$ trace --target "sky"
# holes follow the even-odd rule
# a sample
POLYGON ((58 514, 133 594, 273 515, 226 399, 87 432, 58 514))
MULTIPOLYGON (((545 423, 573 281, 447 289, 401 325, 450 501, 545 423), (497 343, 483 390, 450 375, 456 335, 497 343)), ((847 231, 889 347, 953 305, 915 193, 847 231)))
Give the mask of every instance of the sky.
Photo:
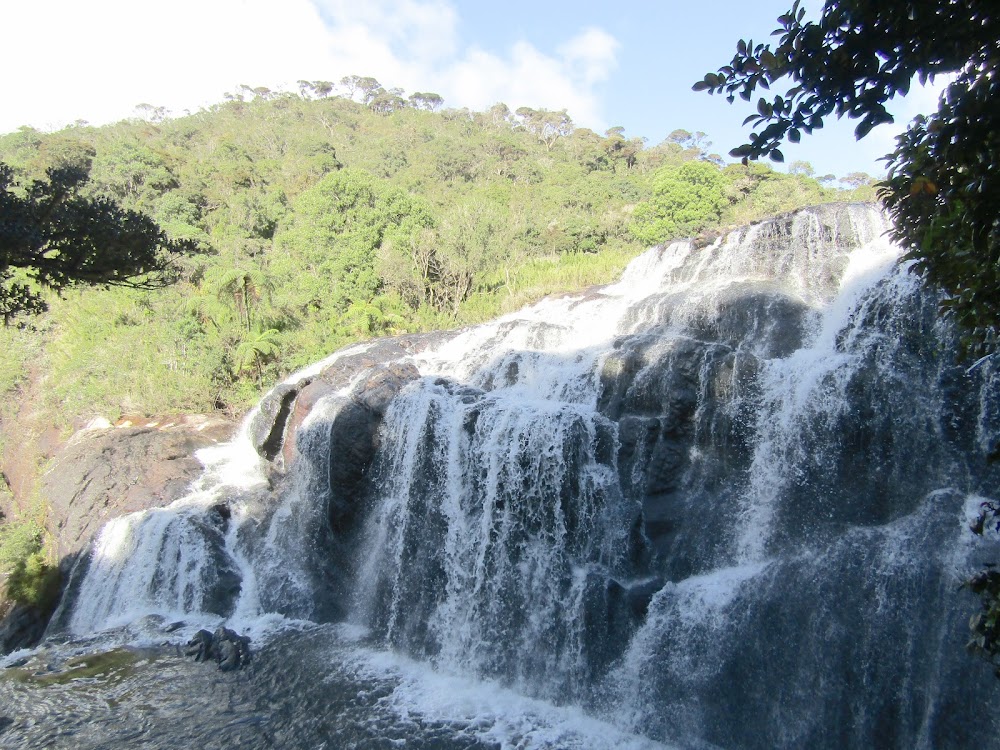
MULTIPOLYGON (((645 137, 654 146, 675 129, 705 132, 713 151, 723 155, 746 140, 750 130, 741 125, 752 105, 692 91, 691 84, 730 61, 739 38, 765 41, 792 0, 639 1, 475 0, 7 0, 0 6, 0 27, 5 30, 0 134, 25 125, 54 131, 82 119, 95 126, 136 116, 139 103, 165 107, 175 117, 209 107, 242 84, 295 92, 298 79, 337 81, 347 75, 373 76, 386 87, 439 93, 447 106, 484 109, 495 103, 558 110, 566 107, 575 124, 602 133, 609 127, 623 126, 627 137, 645 137)), ((834 121, 801 143, 783 148, 786 161, 807 160, 818 174, 884 173, 878 158, 893 149, 894 137, 914 115, 934 109, 938 90, 918 89, 889 108, 898 119, 856 143, 851 120, 834 121)), ((804 2, 815 18, 821 0, 804 2)))

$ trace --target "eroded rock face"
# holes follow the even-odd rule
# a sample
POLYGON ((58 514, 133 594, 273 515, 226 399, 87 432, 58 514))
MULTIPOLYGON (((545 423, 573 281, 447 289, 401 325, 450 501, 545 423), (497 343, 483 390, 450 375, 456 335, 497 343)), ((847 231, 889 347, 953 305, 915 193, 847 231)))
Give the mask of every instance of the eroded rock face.
POLYGON ((623 337, 603 365, 601 375, 602 391, 597 405, 601 413, 617 423, 619 447, 617 463, 622 490, 641 501, 644 529, 653 557, 659 561, 658 572, 672 578, 683 578, 695 570, 695 559, 711 558, 711 547, 723 540, 727 515, 737 510, 729 478, 746 470, 752 457, 753 414, 759 403, 758 375, 763 361, 754 351, 782 350, 800 336, 806 310, 790 301, 753 293, 740 300, 727 300, 726 315, 687 336, 668 339, 644 335, 623 337), (780 311, 778 319, 769 323, 762 342, 756 338, 763 310, 780 311), (755 348, 743 345, 748 339, 762 344, 755 348), (713 512, 698 513, 700 504, 713 512))
POLYGON ((445 341, 454 333, 435 333, 378 340, 342 352, 320 371, 280 385, 267 395, 250 424, 250 439, 257 453, 267 461, 273 493, 271 507, 285 507, 288 512, 260 524, 268 536, 259 546, 273 545, 296 559, 296 571, 258 570, 258 586, 263 605, 288 614, 326 622, 346 616, 347 589, 352 539, 380 439, 380 428, 391 401, 420 374, 409 356, 434 343, 445 341), (305 596, 289 595, 290 590, 308 592, 305 596))
MULTIPOLYGON (((50 467, 39 480, 39 491, 48 504, 47 527, 53 538, 64 583, 68 582, 71 570, 105 523, 113 518, 136 511, 165 506, 184 495, 203 467, 195 455, 195 451, 229 439, 236 425, 228 420, 200 414, 166 418, 137 418, 121 420, 117 426, 93 425, 77 433, 59 450, 54 450, 50 467)), ((31 607, 0 602, 0 654, 36 644, 45 632, 51 613, 31 607)), ((239 583, 220 566, 219 589, 232 600, 232 589, 238 591, 239 583)))
POLYGON ((357 514, 360 499, 364 491, 364 482, 379 446, 379 429, 388 406, 392 400, 405 386, 419 377, 418 369, 408 361, 371 365, 362 371, 348 394, 334 395, 334 387, 321 378, 314 381, 302 391, 293 410, 281 459, 286 467, 300 460, 308 463, 315 480, 313 491, 325 496, 327 530, 338 536, 348 531, 357 514), (328 396, 332 397, 322 416, 302 424, 319 400, 328 396))
POLYGON ((194 454, 198 450, 223 441, 231 436, 235 426, 231 421, 215 417, 192 416, 137 425, 133 423, 115 428, 89 430, 76 435, 54 460, 52 466, 42 477, 41 490, 50 507, 49 530, 57 542, 57 552, 61 559, 84 550, 98 531, 111 518, 135 511, 166 505, 182 496, 195 478, 201 473, 202 465, 194 454))

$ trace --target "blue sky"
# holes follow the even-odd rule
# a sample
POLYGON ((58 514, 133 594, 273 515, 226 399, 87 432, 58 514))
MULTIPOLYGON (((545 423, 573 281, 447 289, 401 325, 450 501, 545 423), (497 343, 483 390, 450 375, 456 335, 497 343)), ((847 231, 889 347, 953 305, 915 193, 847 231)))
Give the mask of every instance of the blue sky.
MULTIPOLYGON (((0 11, 7 60, 26 61, 5 67, 0 79, 7 93, 0 115, 0 134, 26 124, 51 131, 81 118, 97 125, 133 116, 138 103, 164 106, 177 116, 213 104, 241 84, 295 90, 296 79, 337 81, 348 74, 372 75, 385 85, 441 93, 448 105, 482 109, 494 103, 568 110, 576 123, 602 132, 610 126, 623 125, 627 136, 643 136, 653 146, 676 128, 705 132, 720 155, 745 141, 748 131, 741 125, 750 105, 692 92, 692 83, 729 61, 740 37, 764 41, 792 0, 619 2, 511 0, 228 0, 35 0, 31 3, 10 1, 0 11)), ((808 160, 819 174, 882 173, 877 158, 891 149, 895 133, 914 115, 932 109, 938 92, 920 89, 895 106, 898 125, 879 128, 861 142, 854 142, 852 122, 835 123, 785 151, 786 161, 808 160)), ((805 6, 815 13, 821 1, 807 0, 805 6)))

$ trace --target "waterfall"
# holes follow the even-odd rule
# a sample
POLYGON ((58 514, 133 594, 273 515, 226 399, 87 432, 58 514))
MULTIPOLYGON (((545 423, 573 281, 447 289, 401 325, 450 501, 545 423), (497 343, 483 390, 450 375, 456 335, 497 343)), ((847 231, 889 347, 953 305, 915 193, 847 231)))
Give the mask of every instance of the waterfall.
POLYGON ((591 410, 558 401, 536 401, 529 410, 522 399, 450 388, 447 381, 425 382, 399 397, 385 420, 385 430, 398 441, 376 466, 379 504, 369 519, 363 547, 368 551, 358 591, 363 619, 382 630, 391 644, 457 669, 484 675, 509 677, 518 687, 562 695, 586 683, 587 611, 593 595, 601 595, 607 576, 627 569, 630 525, 638 512, 618 491, 612 456, 607 449, 614 437, 610 424, 591 410))
POLYGON ((1000 470, 985 461, 1000 436, 1000 371, 991 361, 969 371, 957 357, 956 333, 936 315, 937 300, 899 260, 899 251, 885 238, 886 218, 872 206, 854 205, 813 208, 740 229, 704 248, 685 242, 650 250, 631 264, 617 284, 541 302, 498 320, 435 339, 403 338, 350 349, 293 376, 272 393, 267 450, 243 433, 183 500, 167 507, 114 520, 101 533, 72 597, 69 631, 81 635, 147 615, 246 626, 262 618, 353 622, 375 643, 454 675, 490 681, 536 699, 577 706, 632 733, 693 747, 935 747, 950 743, 997 747, 995 722, 981 720, 1000 695, 989 672, 962 652, 966 621, 976 602, 957 585, 990 551, 966 529, 983 498, 994 497, 1000 470))

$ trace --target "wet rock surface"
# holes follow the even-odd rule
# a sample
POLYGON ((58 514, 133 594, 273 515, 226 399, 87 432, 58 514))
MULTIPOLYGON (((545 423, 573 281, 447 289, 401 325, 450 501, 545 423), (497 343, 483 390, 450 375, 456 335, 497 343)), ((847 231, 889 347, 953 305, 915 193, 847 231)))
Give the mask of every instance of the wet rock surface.
POLYGON ((22 648, 28 648, 38 643, 44 635, 49 618, 49 613, 42 611, 35 607, 28 605, 5 601, 0 606, 0 654, 6 654, 22 648))
POLYGON ((251 663, 250 638, 246 636, 242 636, 230 629, 223 627, 218 627, 214 633, 204 629, 197 631, 191 639, 185 644, 184 655, 193 657, 196 662, 214 661, 220 671, 231 671, 244 668, 251 663))
MULTIPOLYGON (((107 521, 127 513, 164 506, 183 496, 204 468, 194 452, 229 439, 235 426, 228 420, 213 416, 188 415, 164 418, 134 418, 121 420, 117 426, 97 426, 78 432, 53 454, 50 465, 39 481, 39 491, 49 505, 46 522, 53 539, 63 584, 67 583, 77 562, 86 559, 91 542, 107 521)), ((0 623, 0 654, 37 644, 45 632, 52 613, 29 606, 8 604, 0 623)), ((232 600, 232 589, 239 589, 238 579, 234 581, 223 564, 218 577, 219 598, 232 600)), ((219 537, 219 526, 208 519, 207 532, 219 537)))

